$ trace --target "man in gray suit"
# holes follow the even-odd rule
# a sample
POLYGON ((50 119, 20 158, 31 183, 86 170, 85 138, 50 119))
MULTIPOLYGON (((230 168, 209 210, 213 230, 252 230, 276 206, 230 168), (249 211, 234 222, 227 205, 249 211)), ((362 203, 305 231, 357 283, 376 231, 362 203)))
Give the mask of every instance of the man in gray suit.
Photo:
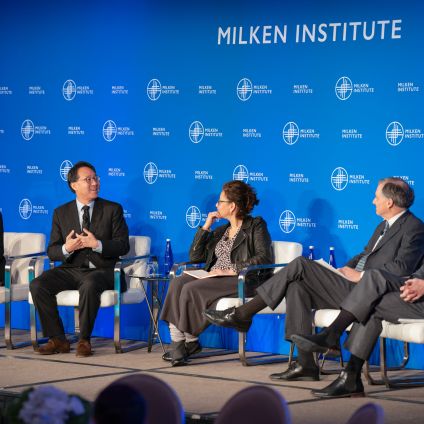
POLYGON ((317 335, 293 335, 292 340, 303 350, 309 352, 320 352, 324 353, 336 343, 342 333, 350 324, 354 324, 345 346, 352 353, 350 361, 336 380, 323 389, 311 391, 315 396, 325 398, 332 398, 364 395, 364 389, 361 379, 361 372, 363 364, 369 357, 382 329, 382 319, 397 324, 399 318, 414 319, 424 319, 424 264, 410 278, 400 277, 381 270, 374 270, 366 271, 360 283, 356 285, 340 306, 341 312, 332 324, 317 335))
MULTIPOLYGON (((358 283, 366 270, 376 269, 399 276, 407 276, 413 273, 421 262, 424 254, 424 223, 407 210, 414 202, 414 193, 412 188, 400 178, 393 177, 380 180, 373 201, 377 214, 385 220, 377 227, 363 252, 351 259, 344 267, 339 269, 341 276, 315 262, 301 257, 297 258, 257 289, 257 295, 249 302, 238 308, 231 308, 224 311, 206 310, 205 315, 209 321, 217 325, 235 328, 239 331, 247 331, 251 324, 252 316, 267 306, 273 309, 286 297, 286 307, 285 338, 290 341, 293 334, 312 334, 312 309, 337 308, 358 283)), ((270 376, 274 380, 319 380, 319 370, 314 360, 313 354, 299 348, 297 362, 292 364, 287 370, 270 376)))

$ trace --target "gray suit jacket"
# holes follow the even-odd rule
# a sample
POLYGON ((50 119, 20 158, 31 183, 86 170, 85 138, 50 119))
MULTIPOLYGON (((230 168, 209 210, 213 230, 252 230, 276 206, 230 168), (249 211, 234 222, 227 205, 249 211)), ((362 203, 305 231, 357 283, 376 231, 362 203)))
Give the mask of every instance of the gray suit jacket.
POLYGON ((346 265, 354 269, 363 254, 369 254, 365 266, 365 270, 374 269, 380 269, 399 276, 406 276, 410 275, 419 267, 423 260, 424 256, 424 223, 409 211, 406 211, 388 230, 383 238, 373 251, 374 246, 379 237, 382 233, 385 225, 384 221, 377 227, 368 243, 365 247, 363 252, 351 259, 346 265))

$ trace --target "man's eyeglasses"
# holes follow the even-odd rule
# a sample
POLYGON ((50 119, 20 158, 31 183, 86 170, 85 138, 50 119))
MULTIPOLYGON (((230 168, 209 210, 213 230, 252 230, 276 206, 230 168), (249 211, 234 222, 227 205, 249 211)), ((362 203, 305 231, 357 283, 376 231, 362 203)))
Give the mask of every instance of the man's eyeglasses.
POLYGON ((96 175, 97 176, 83 178, 79 178, 78 181, 84 181, 88 184, 96 183, 100 182, 100 177, 96 175))
POLYGON ((232 201, 228 200, 223 200, 219 199, 217 202, 218 204, 223 203, 232 203, 232 201))

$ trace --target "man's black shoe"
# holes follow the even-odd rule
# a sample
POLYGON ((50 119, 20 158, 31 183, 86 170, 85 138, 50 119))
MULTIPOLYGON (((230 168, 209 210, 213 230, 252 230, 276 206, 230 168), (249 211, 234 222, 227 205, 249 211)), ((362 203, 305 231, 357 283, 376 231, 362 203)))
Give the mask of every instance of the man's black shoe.
MULTIPOLYGON (((185 357, 186 359, 191 356, 201 352, 202 351, 202 347, 198 341, 192 341, 194 342, 185 343, 185 348, 186 352, 185 357)), ((172 350, 169 351, 168 351, 162 355, 162 359, 165 361, 170 362, 172 361, 172 350)), ((172 349, 172 345, 171 348, 172 349)))
POLYGON ((203 312, 203 314, 207 320, 213 324, 225 327, 233 328, 240 332, 247 332, 252 324, 252 319, 242 320, 236 317, 235 311, 236 307, 232 307, 222 311, 217 311, 212 309, 208 309, 203 312))
POLYGON ((286 371, 269 375, 271 380, 280 381, 278 380, 291 381, 319 381, 319 369, 317 366, 309 368, 305 368, 301 365, 295 362, 293 362, 286 371))
POLYGON ((328 332, 327 330, 324 330, 318 334, 308 335, 299 335, 295 334, 291 336, 291 339, 296 345, 300 350, 307 352, 316 352, 325 354, 332 350, 338 350, 338 337, 333 334, 328 332))
POLYGON ((364 389, 360 376, 354 374, 343 370, 337 379, 329 385, 323 389, 319 390, 312 390, 311 392, 314 396, 322 398, 330 398, 353 397, 361 397, 365 396, 364 389))

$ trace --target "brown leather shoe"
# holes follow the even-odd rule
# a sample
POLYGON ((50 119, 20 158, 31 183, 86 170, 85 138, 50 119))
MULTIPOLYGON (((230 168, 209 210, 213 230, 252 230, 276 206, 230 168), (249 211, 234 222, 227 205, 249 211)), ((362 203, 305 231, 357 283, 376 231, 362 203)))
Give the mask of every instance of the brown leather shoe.
POLYGON ((80 339, 78 342, 76 352, 76 356, 79 357, 87 357, 92 355, 92 351, 90 342, 88 340, 84 339, 80 339))
POLYGON ((38 348, 38 353, 42 355, 50 355, 60 353, 69 353, 70 351, 70 344, 68 340, 62 340, 58 338, 54 337, 50 338, 46 344, 38 348))

